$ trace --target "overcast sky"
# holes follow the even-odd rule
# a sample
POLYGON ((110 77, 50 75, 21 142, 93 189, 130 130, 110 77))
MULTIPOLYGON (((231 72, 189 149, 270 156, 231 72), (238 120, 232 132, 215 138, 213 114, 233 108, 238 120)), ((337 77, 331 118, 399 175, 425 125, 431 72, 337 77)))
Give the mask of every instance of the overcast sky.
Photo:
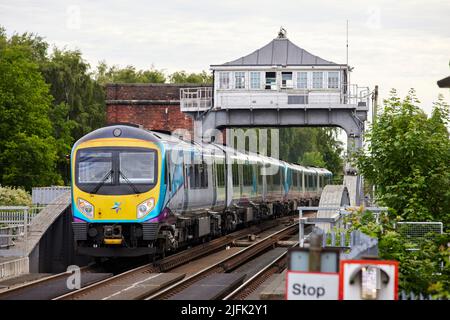
POLYGON ((197 71, 208 70, 210 64, 220 64, 243 56, 261 47, 275 38, 280 26, 285 27, 289 39, 299 46, 320 57, 338 63, 346 63, 346 20, 349 19, 349 64, 355 67, 350 80, 362 86, 379 85, 382 99, 386 96, 391 88, 396 88, 402 97, 413 86, 424 108, 428 113, 439 92, 443 94, 450 102, 450 91, 437 88, 436 81, 450 75, 450 0, 398 1, 339 1, 268 1, 264 0, 182 1, 167 0, 163 1, 109 1, 13 0, 0 0, 0 25, 6 27, 8 33, 29 31, 37 33, 56 46, 81 50, 86 60, 94 67, 101 60, 122 66, 131 65, 141 68, 155 67, 170 72, 177 70, 197 71))

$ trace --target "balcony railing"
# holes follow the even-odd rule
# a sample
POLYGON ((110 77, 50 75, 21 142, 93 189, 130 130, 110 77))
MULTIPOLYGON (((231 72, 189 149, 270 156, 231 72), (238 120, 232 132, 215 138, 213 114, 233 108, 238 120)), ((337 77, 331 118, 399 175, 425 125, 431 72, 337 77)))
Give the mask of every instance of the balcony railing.
MULTIPOLYGON (((312 107, 322 105, 327 107, 342 106, 365 108, 369 106, 371 96, 371 92, 368 87, 360 87, 355 84, 350 85, 343 85, 339 88, 309 88, 303 89, 282 87, 277 90, 261 90, 237 89, 217 90, 215 107, 220 108, 283 108, 312 107)), ((198 88, 184 88, 180 89, 180 101, 181 111, 186 112, 198 112, 207 110, 212 108, 213 87, 200 87, 198 88)))
POLYGON ((212 106, 212 87, 200 87, 196 88, 180 88, 180 108, 182 112, 195 112, 209 110, 212 106))

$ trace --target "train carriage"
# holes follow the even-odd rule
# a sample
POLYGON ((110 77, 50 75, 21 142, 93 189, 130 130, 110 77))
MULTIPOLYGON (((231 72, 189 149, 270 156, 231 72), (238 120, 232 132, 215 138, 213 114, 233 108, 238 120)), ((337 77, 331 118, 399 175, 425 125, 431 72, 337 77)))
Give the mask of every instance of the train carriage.
POLYGON ((130 126, 116 125, 95 130, 77 141, 72 150, 71 159, 73 228, 78 253, 93 256, 127 256, 150 255, 172 250, 232 231, 242 225, 286 213, 295 209, 298 203, 313 203, 317 200, 324 185, 330 182, 331 173, 327 169, 305 167, 256 154, 240 152, 225 146, 209 143, 184 141, 170 135, 145 130, 130 126))

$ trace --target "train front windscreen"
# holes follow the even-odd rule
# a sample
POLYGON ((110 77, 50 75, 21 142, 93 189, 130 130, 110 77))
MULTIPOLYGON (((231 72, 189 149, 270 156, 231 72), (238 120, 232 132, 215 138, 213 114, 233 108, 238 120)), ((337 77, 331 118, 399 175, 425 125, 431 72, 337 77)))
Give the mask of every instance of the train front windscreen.
POLYGON ((87 148, 78 150, 75 162, 75 178, 76 186, 82 191, 93 194, 112 195, 122 195, 147 192, 156 185, 158 174, 158 167, 156 150, 145 148, 131 148, 103 147, 101 148, 87 148))

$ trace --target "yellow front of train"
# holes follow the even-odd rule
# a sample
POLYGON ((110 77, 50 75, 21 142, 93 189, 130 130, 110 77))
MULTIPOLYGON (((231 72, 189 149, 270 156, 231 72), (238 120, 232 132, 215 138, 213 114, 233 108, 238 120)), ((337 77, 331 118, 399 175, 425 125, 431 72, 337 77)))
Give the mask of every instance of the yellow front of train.
POLYGON ((153 243, 156 239, 156 235, 158 224, 157 220, 162 208, 163 196, 162 149, 162 145, 148 132, 141 129, 125 126, 112 126, 99 129, 85 136, 73 146, 71 158, 73 229, 78 253, 93 256, 134 256, 154 253, 153 243))

